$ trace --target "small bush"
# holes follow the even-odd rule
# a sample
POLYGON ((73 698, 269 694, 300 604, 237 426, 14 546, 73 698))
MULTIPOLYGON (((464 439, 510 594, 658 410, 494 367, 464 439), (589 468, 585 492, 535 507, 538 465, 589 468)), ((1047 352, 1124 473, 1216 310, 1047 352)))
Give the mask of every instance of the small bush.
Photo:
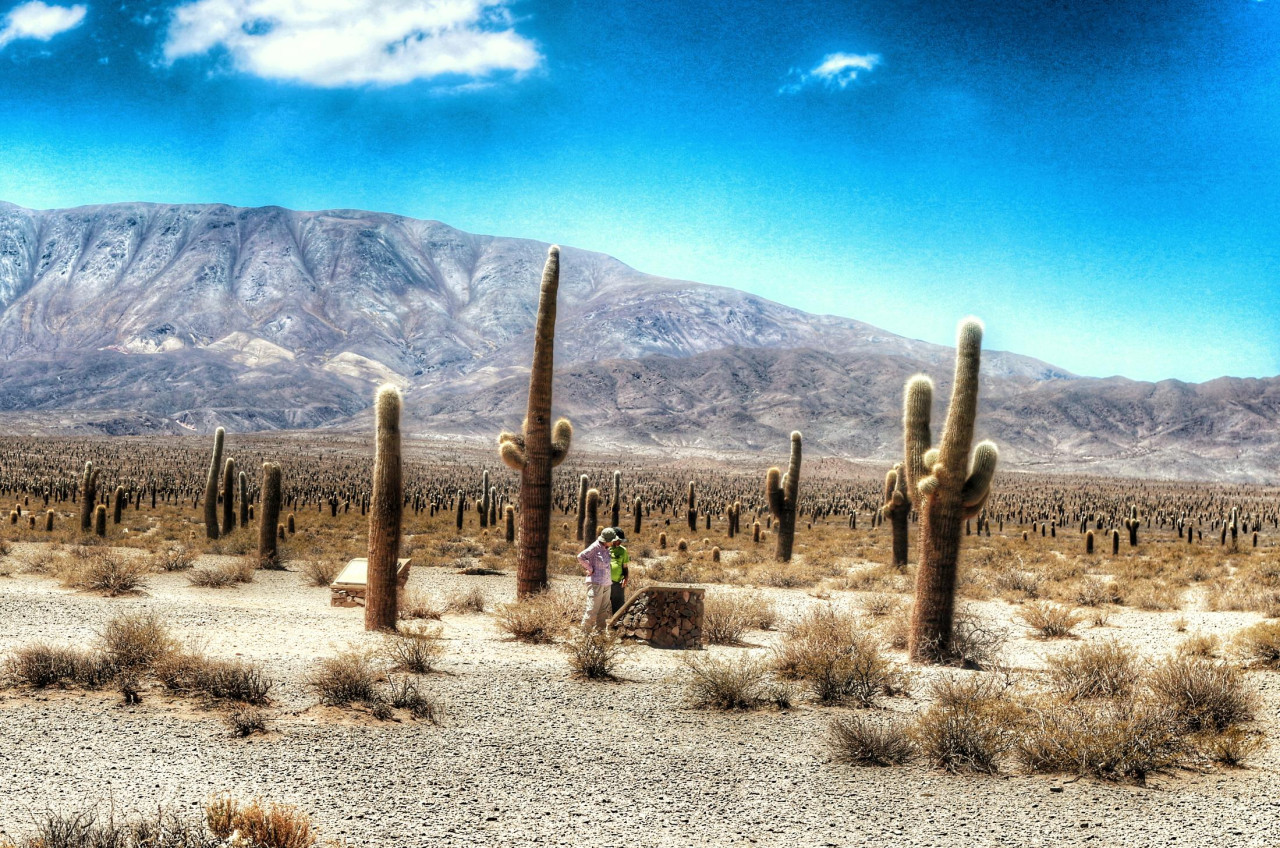
POLYGON ((850 716, 837 719, 830 724, 826 742, 836 761, 857 765, 880 766, 900 765, 912 759, 917 751, 917 746, 905 725, 897 721, 875 722, 860 716, 850 716))
POLYGON ((452 593, 445 599, 445 611, 454 614, 483 614, 488 606, 488 600, 486 595, 480 587, 471 587, 473 588, 452 593))
POLYGON ((1075 651, 1046 659, 1050 682, 1054 691, 1069 700, 1096 698, 1125 698, 1132 693, 1138 674, 1138 657, 1132 649, 1115 640, 1082 643, 1075 651))
POLYGON ((624 659, 628 649, 618 632, 612 629, 603 630, 585 630, 566 641, 565 646, 570 667, 575 676, 587 679, 614 679, 616 669, 624 659))
POLYGON ((995 667, 999 664, 1008 636, 1006 631, 970 613, 960 612, 954 617, 951 643, 948 654, 952 661, 964 668, 975 669, 986 669, 995 667))
POLYGON ((165 624, 153 613, 126 613, 110 620, 99 635, 107 661, 116 672, 121 674, 148 671, 164 658, 178 650, 177 642, 169 633, 165 624))
POLYGON ((736 593, 728 594, 721 590, 705 595, 702 633, 705 640, 710 644, 731 645, 741 644, 742 638, 751 625, 750 611, 746 602, 736 593))
POLYGON ((309 848, 315 844, 318 838, 307 815, 292 805, 272 803, 267 805, 257 799, 245 804, 226 795, 210 802, 206 809, 206 826, 220 840, 230 840, 237 834, 241 843, 258 848, 309 848))
POLYGON ((198 652, 174 652, 156 664, 155 673, 160 682, 171 691, 187 694, 200 694, 214 699, 240 702, 253 705, 268 704, 270 691, 275 682, 257 665, 237 660, 211 659, 198 652))
POLYGON ((349 650, 334 657, 321 659, 314 670, 307 677, 307 684, 316 691, 323 705, 342 706, 357 702, 373 702, 379 700, 376 685, 380 675, 374 667, 368 655, 349 650))
POLYGON ((1147 700, 1096 700, 1065 705, 1059 702, 1046 702, 1028 711, 1017 747, 1018 756, 1024 767, 1033 772, 1083 774, 1114 780, 1127 779, 1144 782, 1147 776, 1182 764, 1190 750, 1181 736, 1179 724, 1168 710, 1147 700))
POLYGON ((569 632, 578 614, 577 604, 565 591, 547 590, 525 600, 499 606, 495 616, 495 622, 500 629, 518 641, 534 644, 550 643, 569 632))
POLYGON ((1220 638, 1215 634, 1194 633, 1182 641, 1176 648, 1176 652, 1180 655, 1213 658, 1218 656, 1221 643, 1220 638))
POLYGON ((241 737, 246 737, 259 733, 265 733, 267 729, 267 717, 265 711, 258 707, 244 703, 235 703, 224 715, 223 720, 234 736, 241 737))
POLYGON ((422 691, 418 682, 414 678, 407 677, 391 682, 387 703, 396 708, 408 710, 415 719, 425 720, 435 724, 439 724, 440 708, 438 701, 428 694, 422 691))
POLYGON ((1239 632, 1234 639, 1234 646, 1241 659, 1254 665, 1274 669, 1280 669, 1280 622, 1268 621, 1256 624, 1239 632))
POLYGON ((394 635, 388 636, 385 645, 385 655, 392 661, 394 670, 423 674, 430 672, 443 654, 444 647, 441 641, 441 629, 437 627, 414 627, 404 626, 394 635))
POLYGON ((413 620, 417 619, 434 620, 439 620, 445 612, 444 607, 430 594, 420 590, 414 589, 406 592, 399 596, 398 618, 402 620, 413 620))
POLYGON ((1043 638, 1061 638, 1070 636, 1073 628, 1080 623, 1080 618, 1069 608, 1049 602, 1031 602, 1023 606, 1016 615, 1043 638))
POLYGON ((195 556, 183 546, 175 546, 152 555, 153 567, 155 571, 169 572, 186 571, 193 567, 195 560, 195 556))
POLYGON ((717 659, 707 654, 688 654, 681 658, 688 672, 686 683, 686 696, 691 707, 725 710, 749 710, 776 699, 772 696, 775 690, 770 686, 767 662, 753 657, 726 659, 717 659))
POLYGON ((191 585, 203 588, 223 588, 239 583, 249 583, 253 581, 255 575, 256 567, 254 560, 250 558, 241 558, 231 562, 211 567, 194 569, 188 573, 188 580, 191 585))
POLYGON ((1015 745, 1022 712, 1007 696, 1007 692, 994 677, 967 676, 963 679, 945 678, 936 681, 931 689, 936 702, 917 718, 912 728, 912 736, 926 760, 933 765, 954 772, 997 773, 1001 758, 1015 745))
POLYGON ((1220 734, 1211 734, 1200 742, 1201 753, 1215 763, 1235 768, 1245 767, 1246 763, 1266 747, 1266 737, 1260 733, 1250 733, 1237 728, 1231 728, 1220 734))
POLYGON ((880 618, 888 616, 896 612, 902 605, 900 598, 886 593, 873 593, 862 600, 862 608, 866 614, 875 618, 880 618))
POLYGON ((141 559, 119 555, 104 549, 74 567, 68 568, 62 576, 63 584, 69 587, 103 592, 112 597, 136 592, 147 586, 145 579, 150 570, 148 563, 141 559))
POLYGON ((1167 709, 1190 731, 1222 731, 1252 719, 1257 709, 1258 699, 1256 693, 1246 687, 1244 673, 1235 665, 1200 657, 1172 656, 1155 665, 1148 676, 1148 685, 1157 704, 1167 709))
POLYGON ((899 676, 897 670, 881 653, 877 641, 871 634, 858 632, 856 618, 829 607, 815 607, 789 631, 777 649, 776 667, 782 676, 807 681, 819 699, 828 703, 849 699, 862 706, 872 706, 879 695, 897 690, 899 676))
POLYGON ((111 671, 103 655, 74 648, 56 646, 46 643, 38 643, 14 651, 4 662, 5 676, 16 682, 39 688, 72 684, 91 689, 101 688, 111 678, 111 671))
POLYGON ((329 587, 341 571, 344 564, 337 560, 319 558, 302 561, 300 571, 309 586, 325 588, 329 587))

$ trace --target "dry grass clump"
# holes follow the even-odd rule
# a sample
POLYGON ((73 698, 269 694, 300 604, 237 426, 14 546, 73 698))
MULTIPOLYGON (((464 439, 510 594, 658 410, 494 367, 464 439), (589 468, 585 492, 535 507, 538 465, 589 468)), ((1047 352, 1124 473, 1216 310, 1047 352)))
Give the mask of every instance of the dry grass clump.
POLYGON ((336 578, 343 568, 343 563, 337 559, 315 558, 302 561, 300 571, 306 583, 312 587, 327 588, 336 578))
POLYGON ((1181 604, 1180 600, 1181 592, 1178 588, 1167 584, 1158 583, 1151 580, 1135 580, 1127 589, 1124 600, 1127 605, 1143 610, 1152 611, 1166 611, 1180 608, 1181 604))
POLYGON ((194 569, 187 574, 188 582, 193 586, 204 588, 223 588, 240 583, 249 583, 253 581, 257 567, 254 558, 243 557, 233 561, 214 566, 194 569))
POLYGON ((454 614, 481 614, 485 612, 488 606, 488 599, 484 591, 480 587, 476 586, 468 589, 456 591, 445 598, 444 605, 445 611, 454 614))
POLYGON ((1235 650, 1242 660, 1256 666, 1280 670, 1280 622, 1268 621, 1256 624, 1237 633, 1233 641, 1235 650))
POLYGON ((99 652, 54 645, 42 642, 17 649, 5 659, 3 667, 4 676, 12 682, 38 688, 54 686, 74 685, 89 689, 97 689, 109 682, 112 676, 112 671, 104 655, 99 652))
POLYGON ((180 544, 155 553, 151 555, 151 567, 154 572, 173 572, 190 570, 194 565, 196 556, 185 547, 180 544))
POLYGON ((429 593, 418 589, 412 589, 398 595, 398 619, 403 620, 439 620, 445 612, 444 605, 429 593))
POLYGON ((826 742, 836 761, 855 765, 874 766, 901 765, 911 760, 917 753, 917 744, 906 724, 898 720, 874 721, 866 717, 854 715, 835 719, 829 727, 826 742))
POLYGON ((205 810, 205 826, 218 839, 259 848, 309 848, 316 843, 318 836, 307 815, 292 805, 272 803, 268 805, 257 799, 246 804, 228 796, 221 796, 210 801, 205 810))
POLYGON ((885 592, 894 593, 908 591, 910 587, 910 575, 908 571, 887 565, 880 565, 869 568, 862 569, 838 578, 832 582, 832 588, 848 591, 871 592, 885 592))
POLYGON ((783 709, 789 708, 792 699, 790 688, 785 685, 772 681, 769 675, 769 664, 761 658, 729 659, 717 659, 707 654, 688 654, 682 660, 688 672, 685 686, 687 701, 691 707, 725 710, 750 710, 770 703, 783 709))
POLYGON ((258 707, 243 703, 235 703, 224 713, 223 718, 224 723, 234 736, 243 738, 259 733, 266 733, 268 721, 265 711, 258 707))
POLYGON ((440 721, 442 710, 439 702, 432 696, 422 690, 418 681, 410 677, 405 677, 398 680, 391 680, 385 698, 385 703, 390 707, 407 710, 414 718, 436 724, 440 721))
POLYGON ((918 717, 912 729, 912 735, 921 753, 930 764, 953 772, 997 773, 1002 757, 1016 744, 1022 710, 1009 696, 1008 687, 995 677, 984 675, 939 678, 930 688, 935 702, 918 717))
POLYGON ((625 658, 629 648, 623 641, 619 632, 608 628, 603 630, 584 630, 564 643, 570 667, 575 677, 597 680, 616 679, 615 671, 625 658))
POLYGON ((198 694, 217 700, 231 701, 252 705, 267 704, 274 682, 260 666, 235 659, 212 659, 197 651, 171 653, 156 663, 154 671, 157 679, 170 691, 185 694, 198 694))
POLYGON ((525 600, 500 605, 495 614, 495 622, 499 628, 518 641, 534 644, 544 644, 552 642, 568 633, 573 625, 578 611, 576 603, 569 593, 559 589, 550 589, 525 600))
POLYGON ((1133 649, 1114 639, 1084 643, 1069 653, 1047 658, 1048 675, 1052 691, 1069 701, 1098 698, 1125 698, 1130 695, 1139 676, 1138 656, 1133 649))
POLYGON ((118 674, 151 670, 161 661, 176 652, 179 646, 161 619, 153 613, 134 612, 119 615, 110 620, 98 635, 108 664, 118 674))
POLYGON ((1222 733, 1210 735, 1201 741, 1200 749, 1203 755, 1215 763, 1235 768, 1244 767, 1247 762, 1266 747, 1266 736, 1259 732, 1249 732, 1242 729, 1233 727, 1222 733))
POLYGON ((1026 603, 1016 615, 1029 627, 1043 638, 1063 638, 1072 635, 1071 631, 1081 620, 1070 608, 1047 601, 1026 603))
POLYGON ((182 812, 160 809, 154 816, 137 819, 117 819, 114 813, 101 820, 93 810, 76 813, 46 812, 35 823, 34 832, 15 841, 0 840, 2 848, 222 848, 226 843, 207 831, 202 821, 189 818, 182 812))
POLYGON ((1031 772, 1087 774, 1106 779, 1131 779, 1141 783, 1149 775, 1182 764, 1190 750, 1170 712, 1159 704, 1144 698, 1136 700, 1110 699, 1077 702, 1065 705, 1057 701, 1049 701, 1028 710, 1017 747, 1018 760, 1031 772))
POLYGON ((967 669, 989 669, 999 666, 1008 635, 1006 631, 967 611, 961 611, 954 616, 951 643, 945 654, 955 664, 967 669))
POLYGON ((902 607, 902 601, 900 597, 886 593, 872 593, 861 600, 861 607, 864 613, 874 618, 882 618, 892 615, 902 607))
POLYGON ((741 644, 743 635, 753 626, 753 621, 758 617, 753 614, 751 598, 734 592, 713 592, 705 596, 702 632, 704 637, 710 644, 733 645, 741 644))
POLYGON ((88 557, 67 563, 60 575, 62 586, 101 592, 111 597, 138 592, 147 586, 145 578, 150 571, 150 565, 145 559, 122 555, 106 549, 100 549, 88 557))
POLYGON ((1176 646, 1176 653, 1180 655, 1213 658, 1219 656, 1221 640, 1216 634, 1193 633, 1176 646))
POLYGON ((900 693, 905 685, 905 678, 897 668, 881 654, 878 642, 872 634, 860 631, 855 617, 828 606, 812 608, 787 630, 775 653, 775 668, 782 677, 807 682, 821 701, 828 703, 850 700, 861 706, 871 706, 880 695, 900 693))
POLYGON ((359 702, 372 702, 378 700, 377 682, 382 678, 368 654, 355 651, 347 651, 332 657, 322 658, 306 679, 307 684, 316 691, 321 703, 332 706, 344 706, 359 702))
POLYGON ((417 626, 407 625, 400 628, 396 634, 388 636, 385 644, 384 653, 392 663, 393 670, 423 674, 431 672, 444 652, 440 627, 417 626))
POLYGON ((1196 656, 1171 656, 1154 666, 1148 674, 1147 683, 1155 703, 1168 710, 1189 732, 1207 731, 1220 732, 1253 719, 1258 706, 1258 695, 1246 687, 1243 671, 1232 664, 1196 656))

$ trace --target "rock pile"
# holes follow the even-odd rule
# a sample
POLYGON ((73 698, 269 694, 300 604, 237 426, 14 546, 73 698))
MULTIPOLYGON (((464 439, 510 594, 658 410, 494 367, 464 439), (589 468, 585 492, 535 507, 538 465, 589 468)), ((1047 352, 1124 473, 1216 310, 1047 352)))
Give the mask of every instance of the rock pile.
POLYGON ((633 596, 611 619, 610 626, 620 631, 624 637, 639 639, 655 647, 664 648, 697 649, 702 647, 702 628, 705 590, 680 586, 649 586, 633 596))

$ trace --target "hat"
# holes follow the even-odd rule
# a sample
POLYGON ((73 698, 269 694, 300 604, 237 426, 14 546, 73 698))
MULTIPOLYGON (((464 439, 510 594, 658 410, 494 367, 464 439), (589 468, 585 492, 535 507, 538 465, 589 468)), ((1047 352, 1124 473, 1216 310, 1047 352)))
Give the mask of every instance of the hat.
POLYGON ((625 541, 625 535, 622 529, 618 527, 614 527, 613 530, 617 541, 625 541))
POLYGON ((606 528, 599 534, 599 541, 606 543, 610 543, 616 540, 617 534, 613 528, 606 528))

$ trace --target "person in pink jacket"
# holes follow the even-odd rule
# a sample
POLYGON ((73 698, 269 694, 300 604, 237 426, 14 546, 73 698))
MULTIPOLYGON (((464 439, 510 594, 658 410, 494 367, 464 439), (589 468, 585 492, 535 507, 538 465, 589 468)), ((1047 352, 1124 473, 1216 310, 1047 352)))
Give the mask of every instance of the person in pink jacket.
POLYGON ((587 603, 581 625, 584 629, 605 629, 610 616, 611 562, 610 548, 618 542, 615 531, 611 528, 604 528, 597 539, 585 550, 578 554, 578 560, 584 571, 588 588, 587 603))

